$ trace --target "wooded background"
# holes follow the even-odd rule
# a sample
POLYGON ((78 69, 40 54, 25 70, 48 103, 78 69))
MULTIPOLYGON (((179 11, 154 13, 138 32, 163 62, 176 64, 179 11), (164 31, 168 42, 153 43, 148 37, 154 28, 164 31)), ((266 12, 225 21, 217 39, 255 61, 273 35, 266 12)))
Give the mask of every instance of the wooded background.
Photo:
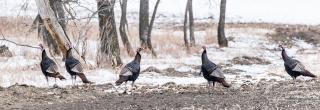
MULTIPOLYGON (((97 63, 98 67, 114 67, 121 66, 123 63, 120 56, 120 50, 118 36, 118 31, 125 49, 129 56, 133 56, 135 52, 132 47, 128 37, 128 33, 127 8, 127 0, 96 0, 97 4, 97 10, 91 14, 93 18, 97 13, 99 24, 99 42, 97 57, 97 63), (116 3, 119 3, 121 7, 121 11, 120 24, 117 24, 115 16, 114 7, 116 3), (119 29, 117 29, 117 25, 119 25, 119 29)), ((36 2, 39 13, 35 19, 32 27, 38 30, 38 35, 42 37, 44 43, 49 47, 49 51, 57 56, 61 55, 65 56, 69 45, 73 46, 74 43, 70 39, 67 34, 68 29, 66 29, 67 21, 75 18, 71 13, 72 10, 65 5, 79 2, 76 0, 35 0, 36 2), (66 13, 70 14, 71 18, 72 19, 66 19, 66 13)), ((140 47, 145 48, 153 57, 157 57, 157 53, 152 46, 152 42, 158 42, 152 40, 152 30, 154 22, 155 21, 158 7, 161 7, 161 0, 157 0, 155 5, 151 14, 149 13, 150 7, 149 0, 140 0, 139 13, 139 31, 140 47)), ((190 52, 190 47, 194 47, 201 44, 196 43, 194 32, 194 28, 193 5, 194 0, 186 0, 187 4, 176 4, 179 5, 186 5, 183 26, 184 36, 183 40, 185 44, 185 50, 190 52)), ((228 47, 228 42, 225 36, 224 28, 225 22, 226 4, 227 4, 226 0, 221 0, 220 7, 220 13, 218 27, 217 31, 218 35, 217 39, 220 47, 228 47)), ((85 51, 80 52, 76 50, 79 56, 85 61, 85 51)), ((82 39, 83 44, 86 45, 86 38, 82 38, 83 34, 79 34, 79 40, 82 39)), ((85 50, 86 46, 82 46, 83 50, 85 50)))

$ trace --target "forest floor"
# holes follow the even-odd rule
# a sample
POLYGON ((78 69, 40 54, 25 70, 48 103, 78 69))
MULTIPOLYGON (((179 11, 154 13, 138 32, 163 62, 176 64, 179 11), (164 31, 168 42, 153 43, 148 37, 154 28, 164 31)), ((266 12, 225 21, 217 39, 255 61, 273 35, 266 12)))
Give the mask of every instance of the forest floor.
POLYGON ((208 94, 205 85, 177 85, 173 83, 168 83, 161 86, 149 86, 137 87, 132 94, 125 94, 105 91, 105 89, 112 88, 110 84, 92 86, 89 88, 82 86, 71 88, 39 88, 31 86, 21 85, 14 85, 0 90, 0 109, 27 109, 34 110, 38 109, 61 110, 68 110, 72 109, 79 110, 111 110, 120 109, 141 110, 162 109, 160 110, 171 109, 178 110, 183 109, 187 110, 202 109, 229 109, 234 110, 269 109, 299 109, 304 110, 319 109, 320 99, 320 81, 316 80, 308 80, 304 81, 300 80, 276 81, 268 81, 262 80, 255 84, 249 83, 245 83, 238 87, 223 88, 219 83, 215 88, 213 94, 208 94))

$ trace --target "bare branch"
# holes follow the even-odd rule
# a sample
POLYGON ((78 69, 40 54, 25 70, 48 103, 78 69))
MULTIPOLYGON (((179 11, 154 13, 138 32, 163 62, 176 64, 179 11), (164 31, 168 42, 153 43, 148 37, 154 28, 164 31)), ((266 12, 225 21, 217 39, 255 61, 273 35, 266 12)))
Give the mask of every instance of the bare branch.
POLYGON ((32 46, 24 44, 20 44, 10 40, 6 39, 3 33, 2 32, 1 30, 2 39, 0 39, 0 40, 12 43, 18 46, 27 47, 36 49, 40 49, 40 47, 32 46))
MULTIPOLYGON (((67 8, 66 4, 63 4, 63 6, 65 10, 71 17, 71 19, 76 19, 76 17, 72 14, 71 9, 71 8, 69 9, 70 8, 67 8)), ((70 5, 70 4, 68 2, 69 7, 72 7, 70 5)))
POLYGON ((17 16, 20 16, 20 14, 22 11, 26 11, 29 5, 29 1, 31 0, 25 0, 22 6, 21 6, 17 16))

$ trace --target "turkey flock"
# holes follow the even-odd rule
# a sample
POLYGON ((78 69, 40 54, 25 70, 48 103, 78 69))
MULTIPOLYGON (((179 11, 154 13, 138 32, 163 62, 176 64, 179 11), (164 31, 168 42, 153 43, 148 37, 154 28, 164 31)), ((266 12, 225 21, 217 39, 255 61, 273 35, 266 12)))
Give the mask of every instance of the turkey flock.
MULTIPOLYGON (((208 82, 207 87, 210 94, 211 94, 214 86, 216 82, 221 84, 225 87, 230 87, 231 85, 227 83, 226 79, 223 72, 220 67, 208 59, 206 46, 202 46, 203 51, 201 57, 202 64, 201 66, 201 70, 199 74, 203 76, 208 82)), ((140 73, 141 51, 145 49, 141 48, 138 48, 135 56, 134 60, 125 65, 120 72, 118 80, 115 83, 116 86, 120 86, 122 83, 126 83, 131 80, 131 86, 134 87, 134 83, 138 78, 140 73)), ((305 66, 299 61, 288 56, 285 49, 282 45, 279 45, 279 48, 281 48, 281 55, 284 62, 284 67, 287 73, 295 80, 297 76, 306 76, 316 78, 314 77, 318 77, 310 72, 311 71, 306 70, 305 66)), ((79 60, 72 56, 72 46, 67 45, 68 48, 66 57, 65 62, 66 71, 70 74, 73 86, 75 84, 77 75, 81 79, 84 84, 93 84, 93 82, 88 80, 85 75, 83 68, 79 60)), ((48 84, 48 78, 51 77, 55 79, 58 78, 61 80, 66 80, 66 78, 60 74, 57 64, 53 60, 49 58, 42 44, 39 44, 40 48, 42 51, 42 59, 40 63, 41 69, 46 79, 48 84)))

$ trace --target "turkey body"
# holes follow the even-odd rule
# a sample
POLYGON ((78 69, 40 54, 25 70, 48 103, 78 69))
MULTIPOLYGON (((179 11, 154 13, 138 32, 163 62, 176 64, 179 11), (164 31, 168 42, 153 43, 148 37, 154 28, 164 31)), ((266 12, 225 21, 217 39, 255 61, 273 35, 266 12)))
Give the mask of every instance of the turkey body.
POLYGON ((121 85, 123 82, 132 81, 132 86, 133 84, 137 79, 140 73, 140 66, 141 56, 140 51, 143 49, 138 49, 135 57, 133 61, 132 61, 126 65, 125 66, 120 72, 119 78, 116 82, 116 85, 121 85))
POLYGON ((302 75, 303 76, 316 77, 318 77, 310 72, 311 71, 306 70, 305 66, 299 61, 295 59, 291 58, 287 55, 286 50, 281 46, 280 46, 282 49, 282 53, 281 53, 283 61, 284 61, 284 66, 287 73, 294 79, 298 78, 297 77, 302 75))
POLYGON ((45 77, 46 77, 47 83, 48 81, 48 77, 59 78, 60 80, 64 80, 66 78, 62 76, 59 72, 57 64, 51 59, 48 57, 45 50, 42 50, 42 59, 40 63, 41 70, 45 77))
POLYGON ((72 48, 71 48, 67 51, 67 55, 65 63, 66 68, 67 72, 71 75, 72 80, 76 80, 76 76, 79 76, 83 83, 93 83, 87 79, 84 73, 83 68, 79 60, 78 60, 72 56, 72 51, 71 53, 72 48))
POLYGON ((206 49, 205 47, 204 50, 202 54, 202 58, 201 73, 199 74, 203 73, 203 77, 207 80, 209 85, 210 85, 211 81, 213 84, 214 87, 215 82, 221 83, 224 87, 230 87, 230 85, 225 81, 225 77, 223 72, 222 71, 218 66, 208 59, 206 49))

